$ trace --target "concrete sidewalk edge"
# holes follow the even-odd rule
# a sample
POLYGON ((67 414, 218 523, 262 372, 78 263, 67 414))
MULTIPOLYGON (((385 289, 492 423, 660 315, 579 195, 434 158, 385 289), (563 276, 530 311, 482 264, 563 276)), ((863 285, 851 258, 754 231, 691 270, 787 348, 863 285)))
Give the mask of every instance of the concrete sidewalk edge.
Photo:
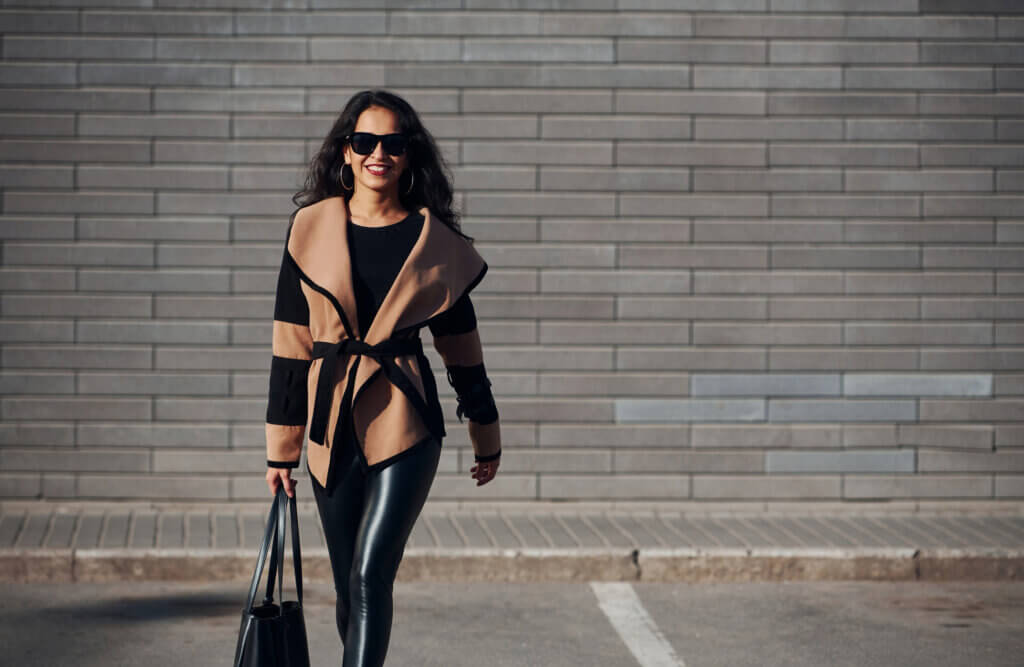
MULTIPOLYGON (((617 548, 540 548, 475 548, 459 549, 407 548, 399 570, 398 581, 510 582, 611 580, 615 581, 712 583, 740 582, 852 580, 877 581, 913 580, 936 581, 1019 580, 1024 577, 1024 550, 996 548, 924 549, 881 547, 836 548, 617 548)), ((254 549, 6 549, 0 550, 0 582, 223 581, 245 581, 251 579, 259 552, 254 549)), ((330 582, 332 576, 327 550, 321 547, 302 551, 303 581, 330 582)), ((285 568, 286 590, 295 585, 290 563, 285 568)))

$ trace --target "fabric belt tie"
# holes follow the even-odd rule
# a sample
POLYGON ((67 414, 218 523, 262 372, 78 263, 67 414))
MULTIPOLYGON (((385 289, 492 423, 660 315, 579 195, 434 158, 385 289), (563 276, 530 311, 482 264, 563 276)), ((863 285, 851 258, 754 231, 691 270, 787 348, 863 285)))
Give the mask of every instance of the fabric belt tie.
MULTIPOLYGON (((326 433, 335 375, 339 358, 345 355, 371 356, 380 364, 386 376, 408 396, 427 421, 427 425, 432 433, 438 434, 438 425, 433 423, 425 402, 408 377, 396 364, 392 357, 410 355, 416 355, 421 372, 428 367, 420 337, 388 339, 376 344, 370 344, 358 339, 347 338, 337 342, 314 341, 312 358, 324 358, 318 377, 315 402, 310 428, 310 440, 326 446, 326 433)), ((351 417, 354 386, 359 362, 358 357, 350 368, 335 433, 335 442, 339 441, 351 417)), ((432 376, 423 381, 434 382, 432 376)), ((443 435, 443 423, 440 428, 443 435)))

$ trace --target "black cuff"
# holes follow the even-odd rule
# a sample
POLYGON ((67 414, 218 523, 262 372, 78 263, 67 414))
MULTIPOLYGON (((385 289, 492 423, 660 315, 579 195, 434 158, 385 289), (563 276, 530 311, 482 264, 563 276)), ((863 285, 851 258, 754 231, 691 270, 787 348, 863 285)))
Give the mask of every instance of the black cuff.
POLYGON ((475 455, 476 462, 487 462, 499 459, 501 455, 501 448, 495 453, 490 455, 484 456, 475 455))
POLYGON ((267 459, 267 466, 275 468, 298 468, 300 461, 298 460, 292 462, 288 462, 274 461, 267 459))
POLYGON ((449 382, 455 390, 458 404, 456 414, 461 423, 464 415, 472 421, 482 425, 490 424, 498 420, 498 414, 491 388, 491 383, 487 376, 483 363, 470 366, 464 366, 454 365, 446 367, 449 382))

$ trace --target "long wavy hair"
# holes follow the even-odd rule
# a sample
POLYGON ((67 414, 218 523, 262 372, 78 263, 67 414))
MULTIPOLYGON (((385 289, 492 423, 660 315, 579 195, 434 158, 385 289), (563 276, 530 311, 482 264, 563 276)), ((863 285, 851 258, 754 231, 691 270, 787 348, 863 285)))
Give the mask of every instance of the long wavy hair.
POLYGON ((400 201, 407 210, 416 211, 425 206, 430 210, 431 214, 472 243, 474 239, 461 231, 461 215, 454 207, 450 171, 430 132, 425 128, 416 112, 405 99, 389 91, 375 88, 361 91, 353 95, 346 104, 308 166, 303 187, 291 199, 299 209, 327 198, 340 195, 348 202, 354 192, 341 187, 341 169, 345 166, 343 149, 347 143, 346 136, 354 131, 358 118, 363 111, 371 106, 385 107, 393 111, 398 118, 400 131, 408 137, 408 166, 406 170, 413 179, 413 188, 407 195, 408 183, 404 173, 398 188, 400 201))

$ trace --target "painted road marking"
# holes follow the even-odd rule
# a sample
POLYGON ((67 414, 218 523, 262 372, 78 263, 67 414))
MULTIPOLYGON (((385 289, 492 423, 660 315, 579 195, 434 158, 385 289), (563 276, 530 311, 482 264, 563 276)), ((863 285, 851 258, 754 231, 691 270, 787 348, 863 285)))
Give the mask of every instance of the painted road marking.
POLYGON ((590 585, 598 599, 600 607, 633 655, 641 667, 685 667, 683 660, 677 656, 673 648, 657 627, 641 603, 632 586, 627 582, 607 582, 591 581, 590 585))

